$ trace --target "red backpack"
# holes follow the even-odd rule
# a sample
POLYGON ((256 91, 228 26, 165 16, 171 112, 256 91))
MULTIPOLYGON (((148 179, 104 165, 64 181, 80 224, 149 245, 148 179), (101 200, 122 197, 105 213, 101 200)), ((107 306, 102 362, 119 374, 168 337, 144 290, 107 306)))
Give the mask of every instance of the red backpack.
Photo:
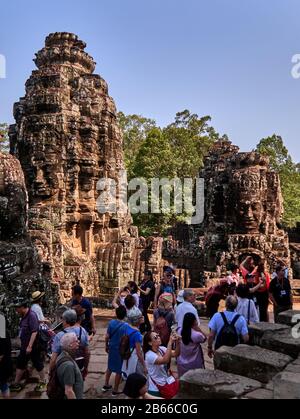
POLYGON ((169 341, 171 332, 169 329, 166 319, 164 315, 160 315, 156 321, 155 325, 154 330, 160 336, 162 343, 163 346, 167 346, 169 341))

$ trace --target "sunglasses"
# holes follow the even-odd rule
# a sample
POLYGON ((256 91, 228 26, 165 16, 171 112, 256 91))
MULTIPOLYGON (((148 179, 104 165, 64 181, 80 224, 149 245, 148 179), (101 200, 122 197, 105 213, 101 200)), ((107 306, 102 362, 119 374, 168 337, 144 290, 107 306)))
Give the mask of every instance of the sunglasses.
POLYGON ((160 336, 159 335, 155 335, 154 334, 153 339, 156 340, 160 339, 160 336))

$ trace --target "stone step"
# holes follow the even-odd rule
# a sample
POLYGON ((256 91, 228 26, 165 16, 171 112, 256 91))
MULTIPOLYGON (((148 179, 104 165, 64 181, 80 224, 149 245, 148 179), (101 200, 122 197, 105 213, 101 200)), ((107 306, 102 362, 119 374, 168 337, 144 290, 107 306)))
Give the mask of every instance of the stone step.
POLYGON ((215 369, 230 373, 236 374, 265 383, 268 383, 275 375, 284 370, 287 365, 294 360, 289 356, 285 355, 255 346, 243 345, 239 345, 233 348, 223 347, 216 351, 214 358, 214 363, 215 369))
POLYGON ((287 355, 295 359, 300 355, 300 337, 293 336, 293 329, 285 330, 273 333, 274 332, 266 332, 262 338, 260 344, 263 348, 280 353, 287 355))
POLYGON ((248 328, 249 332, 250 344, 253 345, 261 346, 261 342, 264 335, 268 332, 274 333, 287 330, 290 330, 290 327, 286 325, 281 324, 277 324, 264 322, 259 322, 261 323, 250 324, 248 328))
POLYGON ((289 310, 279 314, 278 319, 279 323, 282 324, 290 326, 294 326, 296 324, 300 322, 300 311, 298 310, 289 310))
POLYGON ((260 389, 249 393, 245 396, 245 399, 258 400, 256 399, 263 400, 269 400, 274 398, 274 392, 270 390, 266 389, 260 389))
POLYGON ((300 399, 300 373, 294 373, 286 371, 280 373, 273 378, 274 388, 274 399, 281 399, 279 400, 285 399, 289 400, 294 399, 300 399))
POLYGON ((182 399, 225 399, 238 398, 243 396, 250 392, 260 389, 262 386, 260 382, 241 376, 216 370, 215 371, 209 370, 199 369, 187 372, 184 376, 180 378, 180 390, 177 398, 182 399))

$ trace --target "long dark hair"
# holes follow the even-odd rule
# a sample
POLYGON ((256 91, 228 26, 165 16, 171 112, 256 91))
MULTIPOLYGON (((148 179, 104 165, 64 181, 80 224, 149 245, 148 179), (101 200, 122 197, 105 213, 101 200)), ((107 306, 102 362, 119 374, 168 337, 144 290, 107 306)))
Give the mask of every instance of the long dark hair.
POLYGON ((196 319, 195 315, 192 313, 186 313, 184 317, 182 329, 181 333, 182 337, 182 342, 186 345, 193 342, 191 337, 192 333, 192 329, 196 319))
POLYGON ((143 349, 144 357, 148 351, 151 350, 152 350, 152 346, 150 345, 151 339, 152 341, 151 336, 152 332, 150 331, 144 335, 143 342, 143 349))

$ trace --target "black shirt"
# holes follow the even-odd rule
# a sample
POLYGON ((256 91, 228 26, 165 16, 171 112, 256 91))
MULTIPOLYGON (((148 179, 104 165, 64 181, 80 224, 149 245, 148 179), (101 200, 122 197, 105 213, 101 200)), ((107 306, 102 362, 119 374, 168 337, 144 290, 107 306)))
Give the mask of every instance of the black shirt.
POLYGON ((150 289, 150 293, 147 295, 140 293, 140 297, 143 303, 149 303, 154 300, 155 290, 155 286, 153 281, 149 280, 146 280, 148 281, 142 283, 140 287, 143 291, 146 291, 149 287, 150 289))
POLYGON ((275 301, 278 305, 283 307, 287 307, 291 305, 291 287, 289 279, 285 278, 281 280, 279 280, 277 276, 276 278, 275 278, 271 281, 269 291, 273 296, 275 301))

